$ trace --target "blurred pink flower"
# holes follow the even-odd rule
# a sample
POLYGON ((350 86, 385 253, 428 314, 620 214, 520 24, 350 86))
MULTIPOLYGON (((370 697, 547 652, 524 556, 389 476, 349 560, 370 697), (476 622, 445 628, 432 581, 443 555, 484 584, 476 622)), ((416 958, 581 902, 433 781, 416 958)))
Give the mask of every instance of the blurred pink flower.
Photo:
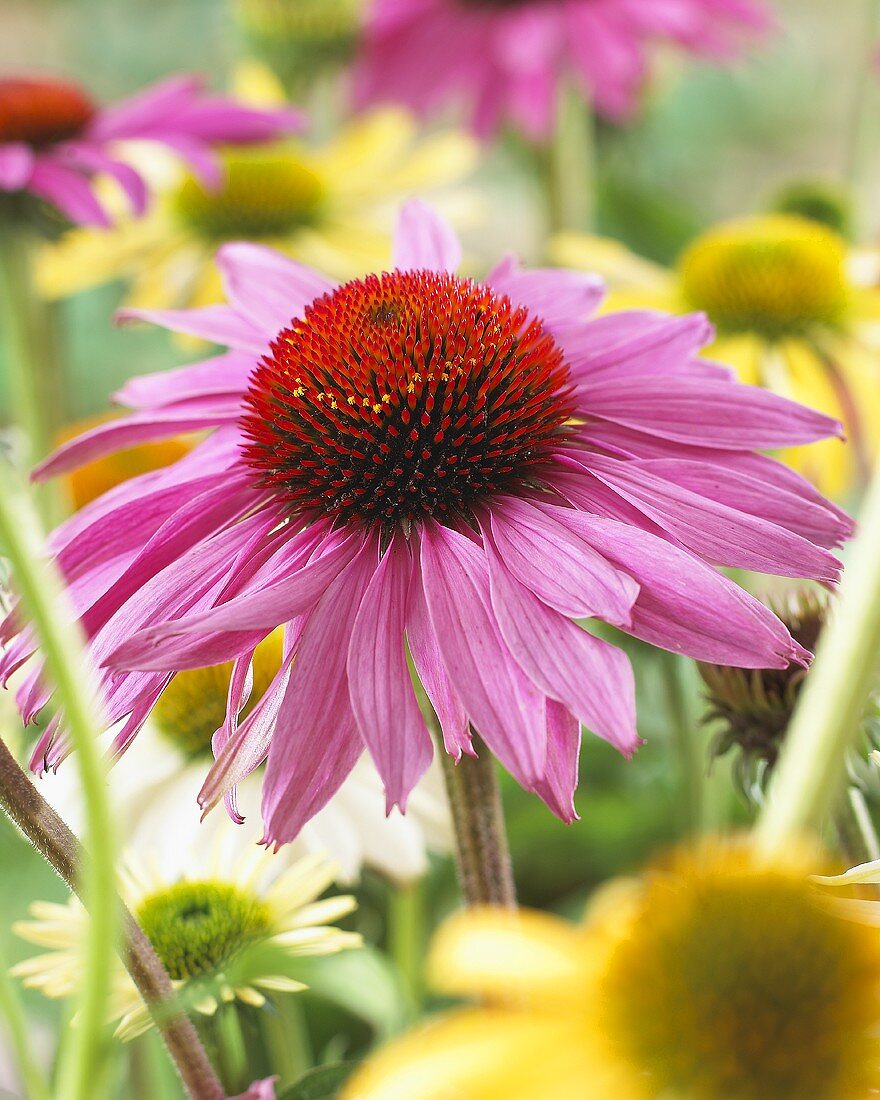
POLYGON ((110 220, 94 191, 94 177, 103 174, 115 179, 127 196, 136 215, 143 213, 148 199, 146 183, 138 171, 115 154, 116 144, 132 140, 158 142, 181 156, 203 180, 210 184, 220 182, 220 168, 213 152, 213 145, 261 142, 303 127, 303 115, 291 109, 255 109, 221 96, 205 95, 199 78, 185 75, 167 79, 116 105, 99 108, 77 85, 49 77, 0 78, 0 192, 28 192, 52 203, 73 223, 109 226, 110 220))
MULTIPOLYGON (((234 786, 268 757, 262 807, 267 844, 289 842, 335 792, 367 748, 385 784, 387 806, 401 806, 432 758, 432 744, 410 680, 407 651, 438 716, 447 753, 472 753, 471 725, 509 771, 563 819, 572 820, 581 723, 629 756, 638 747, 632 671, 625 654, 572 621, 595 617, 647 642, 708 662, 782 669, 809 656, 771 612, 714 567, 725 566, 836 582, 841 566, 828 550, 850 536, 852 523, 800 476, 755 450, 804 444, 841 431, 833 420, 758 388, 737 384, 729 369, 696 356, 713 335, 704 317, 628 311, 589 320, 604 292, 594 277, 561 270, 524 271, 506 259, 481 284, 455 275, 461 249, 454 233, 428 207, 416 200, 404 207, 396 234, 393 272, 340 286, 262 246, 232 243, 218 253, 230 304, 185 311, 128 311, 127 315, 229 346, 227 352, 192 366, 133 380, 118 395, 134 412, 65 444, 37 473, 45 478, 122 447, 191 430, 211 434, 179 462, 116 487, 63 524, 50 538, 102 675, 118 753, 127 748, 175 671, 234 660, 226 722, 214 737, 215 762, 199 798, 206 809, 224 798, 235 816, 234 786), (281 623, 285 626, 284 662, 268 690, 240 725, 254 647, 281 623)), ((8 676, 35 653, 32 638, 14 610, 0 626, 0 676, 8 676)), ((56 717, 36 747, 33 766, 55 768, 70 749, 56 717)), ((36 667, 23 678, 16 697, 26 722, 49 700, 36 667)))
POLYGON ((771 27, 771 18, 760 0, 374 0, 356 80, 357 97, 362 104, 397 100, 424 114, 459 96, 472 111, 473 128, 483 137, 493 134, 505 119, 510 119, 532 139, 545 139, 553 128, 558 84, 564 73, 571 73, 602 116, 618 121, 632 113, 647 75, 647 54, 652 43, 672 40, 695 54, 721 61, 737 56, 746 40, 771 27))

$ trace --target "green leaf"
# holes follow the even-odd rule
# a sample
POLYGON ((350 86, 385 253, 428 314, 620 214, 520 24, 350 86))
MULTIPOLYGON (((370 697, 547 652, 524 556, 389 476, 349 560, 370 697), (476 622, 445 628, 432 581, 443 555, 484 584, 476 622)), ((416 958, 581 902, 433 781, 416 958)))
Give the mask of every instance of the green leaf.
POLYGON ((285 1090, 279 1095, 278 1100, 332 1100, 357 1066, 357 1062, 349 1061, 334 1065, 317 1067, 307 1072, 292 1086, 285 1090))
POLYGON ((407 1022, 407 998, 393 964, 376 949, 367 946, 356 950, 343 952, 333 956, 298 959, 296 976, 307 984, 312 992, 331 1001, 368 1023, 382 1039, 400 1031, 407 1022))

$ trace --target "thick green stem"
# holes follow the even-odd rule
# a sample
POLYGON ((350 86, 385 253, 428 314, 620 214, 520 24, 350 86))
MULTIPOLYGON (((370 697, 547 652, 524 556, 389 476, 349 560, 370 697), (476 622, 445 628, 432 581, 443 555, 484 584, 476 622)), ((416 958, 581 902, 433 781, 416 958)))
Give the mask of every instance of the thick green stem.
POLYGON ((834 615, 823 631, 814 665, 805 680, 799 703, 786 737, 784 748, 769 790, 765 808, 757 827, 757 841, 765 851, 781 851, 798 834, 822 826, 840 796, 845 770, 845 753, 859 734, 866 704, 875 684, 880 652, 880 487, 880 471, 876 471, 864 504, 860 533, 852 549, 834 615))
MULTIPOLYGON (((224 1094, 191 1022, 177 1005, 172 983, 148 940, 129 912, 117 901, 116 907, 122 916, 123 931, 121 956, 153 1017, 192 1100, 219 1100, 224 1094)), ((79 841, 42 796, 11 754, 4 742, 0 739, 0 807, 48 862, 71 890, 88 906, 91 901, 82 887, 89 877, 81 872, 93 862, 86 859, 79 841)), ((109 940, 106 953, 112 953, 109 940)))
POLYGON ((486 905, 502 907, 516 907, 516 897, 495 761, 483 742, 475 735, 474 748, 479 755, 475 757, 464 755, 457 764, 441 747, 440 751, 455 833, 457 863, 462 893, 468 906, 486 905))
POLYGON ((570 231, 588 232, 593 228, 595 217, 595 122, 589 105, 581 93, 569 86, 561 90, 556 129, 550 143, 544 152, 544 183, 546 194, 549 226, 551 233, 570 231))
POLYGON ((59 1100, 87 1100, 91 1095, 96 1068, 102 1059, 106 1026, 106 1007, 112 972, 112 951, 118 928, 115 898, 115 873, 114 832, 96 731, 102 728, 98 695, 85 655, 80 631, 56 570, 44 559, 43 542, 36 515, 24 489, 17 483, 11 470, 6 470, 0 488, 0 544, 10 562, 14 582, 21 596, 23 608, 35 630, 45 664, 46 676, 53 685, 78 762, 86 811, 86 843, 91 856, 82 890, 91 916, 85 954, 85 977, 80 998, 80 1026, 70 1033, 62 1050, 59 1079, 59 1100))

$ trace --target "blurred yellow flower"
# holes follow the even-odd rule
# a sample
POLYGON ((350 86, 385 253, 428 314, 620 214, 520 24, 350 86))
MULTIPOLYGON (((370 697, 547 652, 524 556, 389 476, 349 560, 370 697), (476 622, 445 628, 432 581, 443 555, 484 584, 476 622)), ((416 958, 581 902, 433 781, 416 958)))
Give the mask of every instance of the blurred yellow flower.
POLYGON ((704 310, 717 328, 717 340, 707 354, 734 367, 743 381, 760 385, 840 419, 846 425, 848 445, 842 448, 836 440, 790 451, 783 457, 813 480, 828 495, 840 497, 864 482, 880 446, 880 290, 861 281, 857 254, 849 252, 845 240, 826 225, 792 214, 769 214, 743 218, 716 226, 694 240, 671 271, 635 256, 615 241, 575 234, 560 235, 551 244, 552 259, 564 265, 599 272, 611 287, 609 308, 655 308, 679 312, 704 310))
MULTIPOLYGON (((344 280, 387 265, 390 253, 390 230, 399 201, 413 194, 429 194, 463 181, 476 163, 477 147, 470 137, 456 130, 424 135, 413 117, 399 108, 375 110, 346 124, 326 143, 295 141, 227 150, 223 155, 225 179, 218 191, 208 190, 197 178, 151 155, 157 197, 150 213, 142 219, 124 218, 110 231, 73 230, 42 253, 37 272, 40 288, 49 298, 59 298, 114 279, 130 280, 126 304, 141 308, 195 308, 224 299, 213 257, 219 245, 228 240, 249 240, 269 245, 308 265, 344 280)), ((272 99, 272 77, 259 69, 248 78, 248 87, 269 86, 250 98, 262 102, 272 99)), ((450 213, 465 205, 461 193, 446 196, 450 213)))
POLYGON ((391 1043, 363 1065, 343 1092, 344 1100, 619 1100, 656 1100, 661 1096, 723 1100, 862 1100, 877 1083, 876 1026, 880 1020, 880 947, 875 934, 830 912, 807 877, 812 861, 807 853, 794 853, 785 865, 763 863, 741 842, 714 842, 693 850, 681 850, 639 879, 617 881, 600 891, 580 928, 545 913, 475 910, 454 916, 437 934, 429 962, 434 984, 443 993, 477 998, 482 1006, 451 1012, 391 1043))

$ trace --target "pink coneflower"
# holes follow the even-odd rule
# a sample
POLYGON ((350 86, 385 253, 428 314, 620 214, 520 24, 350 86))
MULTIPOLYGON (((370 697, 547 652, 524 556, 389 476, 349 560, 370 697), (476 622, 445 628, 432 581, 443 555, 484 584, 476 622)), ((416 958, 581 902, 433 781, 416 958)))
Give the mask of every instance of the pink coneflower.
POLYGON ((545 139, 552 130, 559 79, 570 72, 601 115, 617 121, 631 114, 647 75, 647 52, 652 43, 671 40, 696 54, 723 61, 736 55, 746 40, 769 28, 771 19, 758 0, 374 0, 355 88, 361 103, 399 101, 424 114, 457 97, 471 109, 474 127, 483 137, 492 133, 508 118, 531 138, 545 139))
MULTIPOLYGON (((839 432, 838 423, 765 391, 736 383, 726 368, 695 357, 713 334, 704 317, 629 311, 589 320, 603 293, 594 278, 563 270, 524 271, 504 260, 482 284, 454 274, 461 251, 452 230, 417 200, 399 218, 392 271, 337 286, 263 246, 232 243, 218 253, 230 304, 180 312, 129 311, 134 316, 229 346, 227 353, 183 369, 133 380, 118 396, 136 411, 67 444, 38 471, 44 478, 121 447, 186 431, 209 431, 207 439, 174 465, 119 486, 66 522, 51 538, 103 678, 118 751, 125 749, 175 672, 235 659, 226 722, 214 737, 215 761, 199 800, 208 808, 225 796, 234 814, 234 785, 268 757, 262 806, 267 843, 287 842, 330 799, 366 748, 384 779, 388 805, 401 805, 432 759, 432 742, 411 683, 408 655, 439 718, 447 753, 472 753, 472 727, 511 773, 567 821, 572 819, 581 723, 629 756, 637 746, 632 669, 623 653, 573 621, 598 618, 650 643, 715 664, 783 668, 808 656, 773 614, 714 567, 729 566, 836 582, 840 565, 828 550, 850 535, 851 522, 796 473, 753 450, 800 445, 839 432), (284 661, 268 691, 239 725, 255 646, 282 623, 285 630, 284 661)), ((0 671, 7 676, 33 653, 33 642, 13 613, 0 628, 8 647, 0 671)), ((33 756, 37 767, 56 767, 69 748, 54 719, 33 756)), ((18 703, 27 721, 49 698, 36 669, 19 686, 18 703)))
POLYGON ((217 143, 234 144, 264 141, 302 126, 302 116, 292 110, 262 110, 241 105, 225 97, 204 95, 199 78, 188 76, 173 77, 113 106, 99 108, 79 86, 52 77, 0 78, 0 192, 27 192, 50 202, 74 223, 107 226, 110 219, 94 192, 94 178, 102 174, 114 178, 126 194, 136 214, 143 213, 147 199, 146 183, 136 170, 113 153, 116 143, 133 140, 158 142, 181 155, 206 182, 219 182, 219 168, 211 149, 217 143))

